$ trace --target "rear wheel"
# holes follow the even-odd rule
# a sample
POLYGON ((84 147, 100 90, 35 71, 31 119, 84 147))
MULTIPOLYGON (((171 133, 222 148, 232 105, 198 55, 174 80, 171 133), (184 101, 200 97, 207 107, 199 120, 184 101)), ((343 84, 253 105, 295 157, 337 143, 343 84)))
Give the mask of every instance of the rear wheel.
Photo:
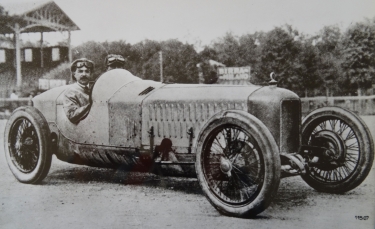
MULTIPOLYGON (((371 169, 374 157, 374 147, 372 137, 366 125, 358 116, 351 112, 337 107, 326 107, 312 112, 304 119, 302 129, 302 144, 306 145, 322 147, 328 149, 324 156, 319 157, 314 163, 309 163, 309 168, 306 174, 301 176, 310 186, 319 191, 334 193, 342 193, 353 189, 362 183, 367 176, 371 169)), ((308 158, 309 161, 314 161, 314 158, 308 158)))
POLYGON ((230 114, 225 117, 213 121, 203 132, 199 137, 196 168, 199 181, 203 191, 210 202, 214 207, 224 214, 241 217, 253 216, 265 210, 269 205, 273 197, 277 191, 280 179, 280 159, 277 146, 272 136, 268 130, 258 119, 248 114, 244 116, 235 114, 230 114))
POLYGON ((44 179, 49 171, 51 165, 52 155, 49 151, 49 138, 50 132, 48 124, 42 114, 35 107, 21 107, 13 112, 6 125, 4 143, 6 159, 9 167, 14 176, 22 183, 37 183, 44 179))

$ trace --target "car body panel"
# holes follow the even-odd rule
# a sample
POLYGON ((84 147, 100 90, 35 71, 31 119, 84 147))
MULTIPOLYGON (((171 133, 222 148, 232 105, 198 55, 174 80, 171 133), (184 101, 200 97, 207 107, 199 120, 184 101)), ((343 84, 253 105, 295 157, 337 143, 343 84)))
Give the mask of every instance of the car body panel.
MULTIPOLYGON (((57 99, 57 111, 56 120, 57 126, 65 128, 60 128, 61 133, 67 138, 77 143, 84 144, 89 144, 111 146, 117 146, 110 143, 110 129, 116 125, 110 123, 110 108, 117 107, 112 105, 111 99, 116 98, 121 91, 129 91, 134 82, 142 81, 140 78, 133 76, 129 71, 116 69, 106 73, 99 77, 93 88, 92 95, 93 103, 89 113, 86 118, 82 120, 77 124, 71 123, 67 118, 63 109, 63 92, 57 99)), ((122 147, 126 144, 124 143, 117 145, 122 147)), ((130 110, 125 107, 123 106, 124 110, 130 110)), ((128 96, 124 96, 124 100, 126 100, 128 96)), ((124 104, 131 106, 127 103, 121 103, 124 104)), ((121 116, 125 114, 118 114, 121 116)), ((113 115, 111 117, 113 121, 113 115)))
POLYGON ((141 142, 142 106, 142 102, 146 97, 151 96, 155 90, 164 86, 164 84, 149 80, 144 80, 140 81, 134 81, 127 84, 115 93, 108 102, 109 122, 109 145, 130 147, 139 148, 141 142))
POLYGON ((276 142, 279 146, 280 152, 297 152, 300 141, 300 135, 299 137, 301 119, 300 110, 300 99, 296 94, 288 90, 274 86, 264 87, 252 94, 248 103, 250 113, 257 117, 267 126, 274 137, 276 142))
POLYGON ((54 88, 36 96, 36 97, 33 98, 33 106, 38 108, 43 114, 47 121, 48 122, 54 122, 56 121, 57 103, 57 99, 69 86, 70 85, 67 85, 55 88, 54 88))
POLYGON ((199 132, 202 126, 215 114, 225 110, 243 110, 247 111, 247 100, 250 94, 260 88, 257 86, 233 86, 211 85, 180 85, 176 84, 163 87, 156 91, 144 100, 142 106, 142 145, 147 145, 149 140, 147 133, 153 125, 155 129, 155 142, 161 142, 162 139, 167 138, 171 139, 174 146, 181 147, 188 146, 190 137, 187 133, 192 127, 193 135, 192 147, 195 147, 196 136, 199 132))
POLYGON ((74 163, 98 166, 116 164, 136 165, 141 164, 138 159, 145 153, 152 154, 154 147, 160 145, 163 139, 169 139, 173 144, 172 148, 179 160, 187 160, 193 163, 195 159, 194 155, 197 138, 203 127, 217 114, 224 111, 229 112, 240 110, 248 112, 260 119, 270 130, 278 144, 283 147, 283 151, 293 152, 299 145, 299 141, 292 141, 295 135, 299 136, 300 114, 300 100, 293 92, 273 86, 264 87, 253 85, 210 85, 188 84, 165 84, 149 80, 143 80, 122 69, 115 69, 105 73, 98 78, 92 90, 92 106, 88 116, 76 124, 71 123, 66 116, 63 107, 63 93, 68 86, 53 89, 34 98, 34 106, 41 111, 58 137, 58 147, 55 153, 60 159, 74 163), (285 113, 282 107, 283 101, 293 101, 291 106, 299 106, 293 111, 285 113), (279 123, 285 121, 289 122, 284 125, 279 123), (294 145, 289 146, 289 141, 294 145))

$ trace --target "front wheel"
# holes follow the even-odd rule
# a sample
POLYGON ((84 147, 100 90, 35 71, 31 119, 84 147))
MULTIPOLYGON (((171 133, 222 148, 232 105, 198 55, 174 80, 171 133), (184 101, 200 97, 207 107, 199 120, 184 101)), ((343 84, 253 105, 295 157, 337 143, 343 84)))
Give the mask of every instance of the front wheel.
MULTIPOLYGON (((302 127, 302 145, 322 147, 328 150, 325 156, 318 159, 313 163, 309 163, 309 167, 306 174, 302 177, 310 186, 319 191, 331 193, 342 193, 353 189, 362 183, 369 173, 371 169, 374 157, 374 146, 372 137, 366 125, 358 116, 351 112, 338 107, 325 107, 316 110, 311 113, 304 119, 302 127)), ((314 161, 314 158, 308 158, 309 161, 314 161)))
POLYGON ((239 217, 244 217, 255 216, 266 209, 275 195, 277 191, 280 180, 280 158, 277 145, 271 134, 261 121, 249 114, 240 112, 227 113, 224 117, 219 116, 212 121, 204 129, 198 138, 196 167, 198 180, 206 197, 213 206, 219 211, 224 214, 239 217))
POLYGON ((14 111, 7 123, 5 129, 5 133, 4 144, 6 160, 11 171, 18 181, 31 184, 39 182, 45 178, 50 169, 52 158, 52 154, 49 152, 50 148, 49 140, 50 134, 50 130, 47 122, 42 114, 35 107, 21 107, 14 111))

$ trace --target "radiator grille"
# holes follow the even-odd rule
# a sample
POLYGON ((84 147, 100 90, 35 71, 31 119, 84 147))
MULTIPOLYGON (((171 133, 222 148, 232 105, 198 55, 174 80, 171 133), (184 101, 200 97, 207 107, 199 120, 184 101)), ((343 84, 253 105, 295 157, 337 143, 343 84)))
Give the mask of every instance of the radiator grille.
POLYGON ((300 144, 300 132, 301 114, 300 116, 301 110, 301 105, 300 100, 283 100, 281 104, 280 137, 280 152, 287 153, 292 153, 297 152, 300 144))

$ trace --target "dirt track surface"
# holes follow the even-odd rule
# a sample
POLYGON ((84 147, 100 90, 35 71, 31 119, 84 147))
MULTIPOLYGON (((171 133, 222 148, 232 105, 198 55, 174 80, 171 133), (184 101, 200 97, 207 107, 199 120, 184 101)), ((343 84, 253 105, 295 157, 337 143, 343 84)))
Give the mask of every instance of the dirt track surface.
MULTIPOLYGON (((196 179, 189 178, 162 177, 151 174, 135 173, 73 165, 65 163, 53 158, 52 167, 46 179, 39 185, 27 185, 17 182, 11 173, 5 161, 3 146, 3 133, 5 122, 0 119, 0 174, 1 178, 0 191, 0 228, 67 228, 71 229, 78 228, 191 228, 258 228, 332 228, 349 229, 374 228, 375 222, 375 166, 371 171, 365 182, 355 189, 342 195, 336 195, 317 192, 311 188, 299 177, 294 177, 282 179, 277 195, 268 209, 253 219, 241 219, 220 215, 209 203, 203 195, 196 179), (354 216, 369 216, 369 220, 357 220, 354 216)), ((375 117, 364 117, 372 132, 375 137, 375 117)))

